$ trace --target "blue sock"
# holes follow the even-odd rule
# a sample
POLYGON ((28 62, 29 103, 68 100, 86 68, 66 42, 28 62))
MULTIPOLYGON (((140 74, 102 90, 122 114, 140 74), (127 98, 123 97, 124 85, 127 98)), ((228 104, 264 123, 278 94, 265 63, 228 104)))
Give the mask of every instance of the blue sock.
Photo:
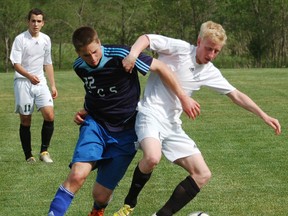
POLYGON ((56 193, 54 198, 52 202, 51 203, 49 211, 48 216, 63 216, 66 212, 70 205, 74 197, 74 194, 70 192, 61 185, 56 193))

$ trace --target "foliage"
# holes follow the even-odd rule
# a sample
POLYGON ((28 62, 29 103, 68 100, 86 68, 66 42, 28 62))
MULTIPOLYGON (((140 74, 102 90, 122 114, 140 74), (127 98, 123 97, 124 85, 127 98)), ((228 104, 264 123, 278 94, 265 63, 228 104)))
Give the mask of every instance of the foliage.
MULTIPOLYGON (((11 46, 14 37, 26 28, 25 17, 31 7, 39 7, 46 13, 48 18, 43 31, 50 36, 54 45, 53 53, 55 68, 62 69, 71 67, 69 58, 66 54, 71 53, 70 59, 74 59, 75 55, 67 44, 71 44, 71 36, 76 27, 87 25, 96 28, 103 43, 132 45, 139 35, 146 33, 156 33, 185 40, 195 44, 200 26, 205 21, 212 20, 223 25, 227 32, 228 40, 226 51, 221 54, 235 60, 244 59, 245 63, 234 65, 244 65, 248 67, 288 67, 288 45, 287 41, 288 33, 288 28, 286 24, 288 20, 287 12, 288 6, 287 0, 265 0, 261 1, 255 0, 209 0, 205 1, 187 0, 80 0, 63 0, 59 1, 53 0, 49 1, 43 0, 22 0, 20 8, 17 1, 8 0, 0 2, 0 25, 1 29, 0 38, 4 43, 0 43, 0 56, 4 61, 0 63, 0 71, 7 71, 11 68, 8 59, 11 46)), ((223 62, 222 66, 228 68, 232 64, 223 62)))

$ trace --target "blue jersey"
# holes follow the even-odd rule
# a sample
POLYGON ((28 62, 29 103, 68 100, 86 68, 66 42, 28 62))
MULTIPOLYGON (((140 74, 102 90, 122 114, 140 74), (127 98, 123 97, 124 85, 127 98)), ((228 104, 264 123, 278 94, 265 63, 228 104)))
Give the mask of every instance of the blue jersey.
POLYGON ((142 53, 139 55, 132 73, 129 73, 125 71, 122 64, 122 60, 129 54, 130 49, 125 46, 105 45, 101 47, 102 51, 102 58, 96 67, 89 66, 83 59, 79 57, 76 59, 73 67, 75 71, 84 83, 84 87, 86 92, 84 107, 93 118, 100 124, 111 132, 116 132, 135 127, 134 126, 136 113, 136 107, 140 97, 140 85, 138 75, 138 71, 144 75, 149 71, 153 58, 142 53))

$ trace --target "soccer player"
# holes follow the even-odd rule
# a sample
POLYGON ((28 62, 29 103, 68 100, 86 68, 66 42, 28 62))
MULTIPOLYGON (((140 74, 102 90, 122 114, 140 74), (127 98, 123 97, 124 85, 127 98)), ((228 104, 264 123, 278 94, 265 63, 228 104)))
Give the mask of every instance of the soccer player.
MULTIPOLYGON (((137 203, 137 197, 147 181, 148 181, 154 168, 159 162, 161 158, 161 150, 167 159, 185 169, 189 174, 176 187, 168 201, 153 215, 162 216, 169 216, 173 215, 181 209, 196 196, 202 187, 207 184, 211 176, 211 173, 194 141, 185 133, 181 127, 181 122, 180 117, 182 110, 179 102, 167 89, 160 80, 158 75, 150 73, 143 97, 138 105, 138 112, 136 120, 136 131, 140 145, 143 151, 143 157, 135 168, 130 189, 124 201, 124 206, 113 216, 125 216, 130 215, 137 203)), ((218 69, 211 63, 219 54, 227 39, 225 31, 220 24, 209 21, 202 24, 197 42, 197 46, 192 45, 184 41, 157 35, 149 34, 140 36, 132 47, 128 59, 131 55, 135 59, 141 51, 148 47, 152 50, 157 52, 159 59, 165 63, 173 70, 186 93, 190 95, 194 92, 205 86, 221 94, 227 95, 234 103, 258 116, 267 124, 274 129, 277 135, 281 133, 281 127, 277 119, 271 117, 261 110, 257 104, 245 94, 235 88, 223 77, 218 69)), ((132 61, 126 68, 133 67, 132 61)))
POLYGON ((49 36, 41 32, 40 32, 44 24, 45 17, 43 12, 39 9, 36 8, 29 11, 28 16, 28 30, 18 35, 14 40, 11 51, 10 58, 15 70, 14 83, 15 105, 15 112, 20 114, 20 138, 26 161, 29 163, 35 163, 36 160, 32 153, 31 140, 31 134, 30 130, 32 114, 34 110, 34 104, 36 105, 37 109, 41 111, 43 118, 43 122, 41 134, 42 140, 40 151, 40 160, 49 163, 53 162, 47 150, 50 144, 50 142, 54 129, 54 114, 53 101, 58 95, 54 78, 54 71, 51 56, 51 42, 49 36), (44 70, 46 73, 50 83, 51 93, 44 75, 44 70))
POLYGON ((140 86, 138 72, 144 75, 150 70, 158 74, 177 96, 181 102, 187 113, 191 118, 195 118, 201 110, 198 103, 186 95, 176 80, 171 70, 163 63, 146 55, 139 53, 137 60, 128 58, 122 63, 123 60, 129 53, 130 48, 118 45, 102 45, 96 31, 89 27, 80 27, 73 33, 72 40, 76 51, 79 56, 74 63, 74 70, 83 82, 86 93, 85 97, 84 108, 77 113, 74 120, 77 124, 81 124, 79 138, 74 153, 71 165, 72 166, 67 178, 59 188, 50 206, 48 216, 63 216, 68 209, 76 193, 84 183, 91 170, 97 168, 97 176, 93 191, 94 205, 89 216, 102 216, 107 205, 117 184, 122 178, 128 166, 132 160, 136 152, 134 144, 137 140, 135 129, 136 108, 140 95, 140 86), (130 61, 136 64, 130 68, 130 73, 126 72, 123 65, 129 64, 130 61))

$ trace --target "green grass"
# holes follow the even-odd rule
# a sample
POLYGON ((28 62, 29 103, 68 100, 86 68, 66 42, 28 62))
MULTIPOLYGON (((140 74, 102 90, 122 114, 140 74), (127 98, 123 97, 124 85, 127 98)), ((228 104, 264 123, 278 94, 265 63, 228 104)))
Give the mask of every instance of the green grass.
MULTIPOLYGON (((205 88, 197 93, 194 98, 200 102, 202 110, 201 115, 197 120, 192 121, 183 116, 183 126, 188 134, 195 140, 202 152, 212 172, 213 176, 209 184, 202 189, 201 193, 181 211, 177 215, 185 216, 192 211, 203 210, 209 212, 211 216, 229 215, 242 216, 252 215, 267 216, 287 215, 288 209, 287 147, 288 105, 288 73, 286 69, 235 69, 222 71, 226 78, 238 88, 249 95, 256 102, 269 114, 279 119, 282 124, 282 135, 274 136, 273 130, 252 114, 232 104, 227 97, 218 95, 205 88)), ((58 187, 65 179, 69 171, 68 165, 70 161, 78 135, 78 127, 73 122, 74 113, 83 106, 83 85, 72 71, 62 71, 55 74, 59 93, 59 97, 55 102, 55 131, 52 141, 50 152, 55 162, 50 165, 38 162, 34 165, 29 165, 25 162, 18 135, 19 123, 19 117, 14 113, 13 74, 0 73, 0 121, 0 215, 26 215, 33 216, 46 215, 51 201, 58 187)), ((163 159, 154 172, 152 177, 140 195, 134 215, 139 216, 148 216, 159 209, 168 198, 176 185, 187 176, 187 172, 163 159)), ((96 175, 93 171, 75 198, 66 216, 86 216, 92 205, 91 191, 96 175)), ((110 215, 121 206, 131 181, 131 176, 134 168, 142 153, 138 152, 125 176, 115 191, 113 200, 107 209, 106 215, 110 215)), ((42 120, 40 113, 35 112, 33 116, 32 129, 32 139, 34 155, 38 154, 40 146, 40 135, 42 120)))

